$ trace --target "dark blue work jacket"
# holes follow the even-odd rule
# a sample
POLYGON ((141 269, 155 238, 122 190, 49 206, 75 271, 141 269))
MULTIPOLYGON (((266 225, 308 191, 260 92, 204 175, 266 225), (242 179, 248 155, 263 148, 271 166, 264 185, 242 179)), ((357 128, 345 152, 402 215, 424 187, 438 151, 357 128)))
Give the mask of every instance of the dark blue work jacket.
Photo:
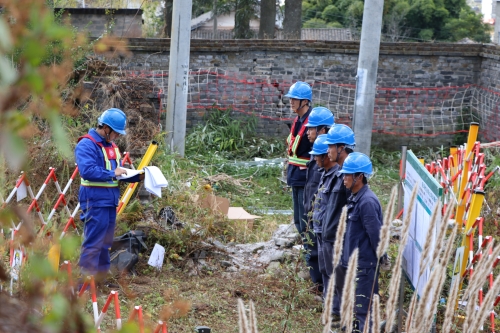
POLYGON ((351 193, 344 185, 343 180, 343 174, 340 173, 341 167, 339 167, 332 176, 331 185, 331 193, 329 199, 328 206, 323 220, 322 229, 322 237, 324 241, 334 243, 336 235, 337 227, 339 222, 343 207, 347 204, 347 200, 351 193))
MULTIPOLYGON (((313 208, 313 204, 323 172, 323 168, 319 168, 315 160, 312 158, 307 164, 306 182, 305 184, 303 197, 304 203, 304 211, 309 214, 313 208)), ((307 219, 310 220, 310 218, 307 219)))
MULTIPOLYGON (((78 143, 75 149, 75 157, 81 178, 89 181, 98 182, 111 182, 115 175, 114 171, 117 167, 116 160, 110 159, 112 170, 107 170, 105 166, 105 159, 101 147, 89 139, 83 137, 78 143)), ((117 207, 120 195, 120 191, 119 187, 94 187, 80 186, 79 193, 79 200, 82 210, 93 207, 117 207)), ((111 143, 107 143, 104 138, 99 135, 95 129, 90 129, 88 134, 94 138, 98 142, 102 143, 104 147, 112 147, 111 143)), ((124 180, 130 182, 139 182, 139 175, 124 180)))
POLYGON ((382 211, 380 202, 376 196, 366 184, 355 195, 351 195, 348 201, 347 224, 347 228, 344 240, 344 245, 341 264, 347 267, 350 256, 356 247, 359 249, 358 268, 374 268, 377 264, 376 250, 380 239, 380 230, 382 226, 382 211))
MULTIPOLYGON (((288 164, 287 169, 287 185, 292 186, 305 186, 306 180, 306 167, 302 168, 298 166, 288 164)), ((307 131, 305 131, 300 141, 296 151, 297 156, 310 157, 309 153, 312 149, 312 143, 308 140, 307 135, 307 131)), ((294 136, 298 134, 305 121, 308 117, 312 109, 311 107, 302 117, 298 118, 295 128, 295 133, 293 133, 294 136)))
POLYGON ((321 232, 324 219, 330 200, 330 196, 332 192, 332 182, 335 174, 339 168, 339 164, 336 164, 327 171, 324 171, 319 184, 318 190, 314 204, 312 219, 315 232, 321 232))

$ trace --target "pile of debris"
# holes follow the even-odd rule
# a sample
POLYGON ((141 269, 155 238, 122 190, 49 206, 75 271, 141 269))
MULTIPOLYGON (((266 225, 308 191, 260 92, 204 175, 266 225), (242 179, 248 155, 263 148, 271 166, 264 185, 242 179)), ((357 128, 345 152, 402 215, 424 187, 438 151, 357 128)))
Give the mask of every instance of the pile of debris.
POLYGON ((151 97, 154 89, 153 81, 143 77, 119 75, 115 72, 115 76, 95 76, 92 81, 83 82, 83 86, 89 98, 87 102, 96 110, 105 110, 113 107, 121 109, 126 113, 128 121, 127 129, 126 144, 125 150, 131 153, 132 157, 138 158, 142 157, 152 140, 160 133, 161 129, 159 125, 159 113, 156 109, 153 101, 151 97))

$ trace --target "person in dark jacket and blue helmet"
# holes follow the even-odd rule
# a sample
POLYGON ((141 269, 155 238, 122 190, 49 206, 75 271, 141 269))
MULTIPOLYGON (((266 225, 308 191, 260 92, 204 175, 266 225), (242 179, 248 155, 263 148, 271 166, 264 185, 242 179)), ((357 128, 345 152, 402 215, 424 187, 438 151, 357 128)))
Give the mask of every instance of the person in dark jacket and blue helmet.
MULTIPOLYGON (((303 199, 304 210, 308 218, 308 224, 307 243, 308 253, 306 256, 306 261, 309 268, 310 277, 317 288, 316 291, 322 293, 323 291, 322 276, 319 270, 317 240, 314 232, 311 218, 314 199, 317 192, 322 171, 311 152, 311 158, 307 165, 306 181, 304 189, 303 199)), ((325 135, 334 124, 334 115, 328 108, 322 107, 314 107, 310 113, 308 122, 305 126, 307 127, 307 135, 310 142, 313 143, 313 152, 317 140, 320 136, 325 135)), ((325 143, 327 149, 328 147, 325 143)))
POLYGON ((312 144, 306 137, 307 125, 311 111, 312 90, 309 84, 301 81, 298 81, 291 86, 289 91, 285 96, 290 98, 291 110, 297 115, 292 124, 290 134, 287 139, 287 155, 288 159, 287 174, 287 184, 292 188, 293 210, 293 220, 297 230, 304 241, 304 246, 307 251, 304 238, 307 228, 307 213, 304 209, 304 201, 303 197, 306 180, 307 163, 310 158, 309 152, 312 148, 312 144))
MULTIPOLYGON (((312 247, 311 254, 315 254, 314 259, 315 269, 317 269, 313 272, 317 274, 319 279, 323 282, 323 276, 319 259, 319 254, 321 250, 316 236, 321 233, 321 222, 328 203, 328 198, 330 191, 328 190, 329 182, 328 180, 331 176, 337 166, 336 163, 330 161, 328 157, 328 144, 326 143, 327 135, 323 134, 324 135, 319 135, 314 144, 311 154, 314 158, 315 162, 319 169, 321 175, 319 180, 317 193, 316 193, 310 214, 309 224, 313 234, 314 247, 312 247)), ((325 286, 323 285, 322 293, 324 298, 326 290, 325 286)), ((312 275, 312 268, 311 270, 311 277, 312 275)))
MULTIPOLYGON (((373 295, 378 293, 378 279, 379 273, 377 267, 378 260, 376 252, 380 237, 380 231, 383 219, 381 205, 377 197, 367 185, 369 177, 373 174, 372 163, 366 154, 354 152, 345 159, 341 172, 344 176, 343 180, 345 187, 351 191, 351 195, 348 199, 347 206, 347 228, 344 240, 344 246, 340 266, 346 271, 349 259, 354 250, 358 247, 358 262, 355 293, 356 297, 354 310, 355 318, 354 332, 363 332, 365 325, 371 326, 371 323, 366 324, 366 319, 369 309, 370 301, 373 295)), ((370 326, 367 331, 371 331, 370 326)))
POLYGON ((340 171, 345 160, 355 147, 355 138, 354 133, 350 127, 342 124, 335 124, 327 134, 328 156, 331 161, 338 164, 338 168, 330 175, 328 191, 330 191, 328 198, 328 203, 321 222, 321 232, 317 234, 319 253, 318 258, 324 285, 327 286, 335 269, 336 281, 334 295, 334 302, 332 311, 333 317, 332 326, 335 327, 340 323, 340 308, 341 294, 343 286, 339 282, 338 274, 335 267, 332 266, 333 250, 337 228, 340 218, 340 213, 347 202, 350 192, 343 184, 343 177, 340 171))
MULTIPOLYGON (((97 281, 104 279, 110 268, 110 261, 109 250, 112 244, 116 220, 117 209, 120 192, 117 177, 126 174, 126 170, 121 167, 121 154, 114 142, 119 136, 126 134, 126 114, 118 108, 112 108, 103 112, 98 119, 98 125, 96 129, 91 128, 87 134, 79 138, 75 151, 75 156, 81 179, 81 185, 79 191, 79 201, 82 212, 80 217, 84 224, 84 238, 81 248, 79 264, 83 275, 95 275, 97 281)), ((137 182, 143 179, 145 175, 138 175, 124 180, 128 182, 137 182)))

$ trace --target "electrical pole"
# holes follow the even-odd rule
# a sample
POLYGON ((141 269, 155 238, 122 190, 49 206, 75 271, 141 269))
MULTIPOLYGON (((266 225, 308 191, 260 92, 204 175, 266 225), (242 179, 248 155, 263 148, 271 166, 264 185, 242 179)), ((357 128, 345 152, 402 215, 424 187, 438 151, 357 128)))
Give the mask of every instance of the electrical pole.
POLYGON ((192 0, 174 0, 172 12, 172 28, 170 46, 169 71, 167 103, 166 126, 166 146, 173 152, 177 152, 184 157, 187 110, 187 100, 189 84, 189 73, 191 18, 192 4, 192 0))
POLYGON ((384 0, 368 0, 364 2, 364 7, 359 56, 356 80, 356 92, 354 110, 353 128, 356 139, 356 150, 370 156, 371 141, 373 122, 373 112, 375 99, 378 64, 382 23, 382 19, 384 0))

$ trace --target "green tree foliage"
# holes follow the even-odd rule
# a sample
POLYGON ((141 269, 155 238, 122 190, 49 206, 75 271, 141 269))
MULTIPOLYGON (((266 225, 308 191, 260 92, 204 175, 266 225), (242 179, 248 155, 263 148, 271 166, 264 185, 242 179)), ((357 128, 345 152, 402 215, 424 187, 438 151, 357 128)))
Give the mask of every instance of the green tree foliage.
MULTIPOLYGON (((383 32, 385 39, 393 41, 410 39, 419 40, 439 40, 456 41, 466 37, 470 38, 478 42, 486 42, 490 41, 491 26, 482 23, 482 16, 476 13, 466 4, 466 0, 384 0, 383 32)), ((303 27, 316 27, 339 26, 354 28, 361 28, 364 0, 303 0, 302 5, 303 15, 302 19, 303 27)))

